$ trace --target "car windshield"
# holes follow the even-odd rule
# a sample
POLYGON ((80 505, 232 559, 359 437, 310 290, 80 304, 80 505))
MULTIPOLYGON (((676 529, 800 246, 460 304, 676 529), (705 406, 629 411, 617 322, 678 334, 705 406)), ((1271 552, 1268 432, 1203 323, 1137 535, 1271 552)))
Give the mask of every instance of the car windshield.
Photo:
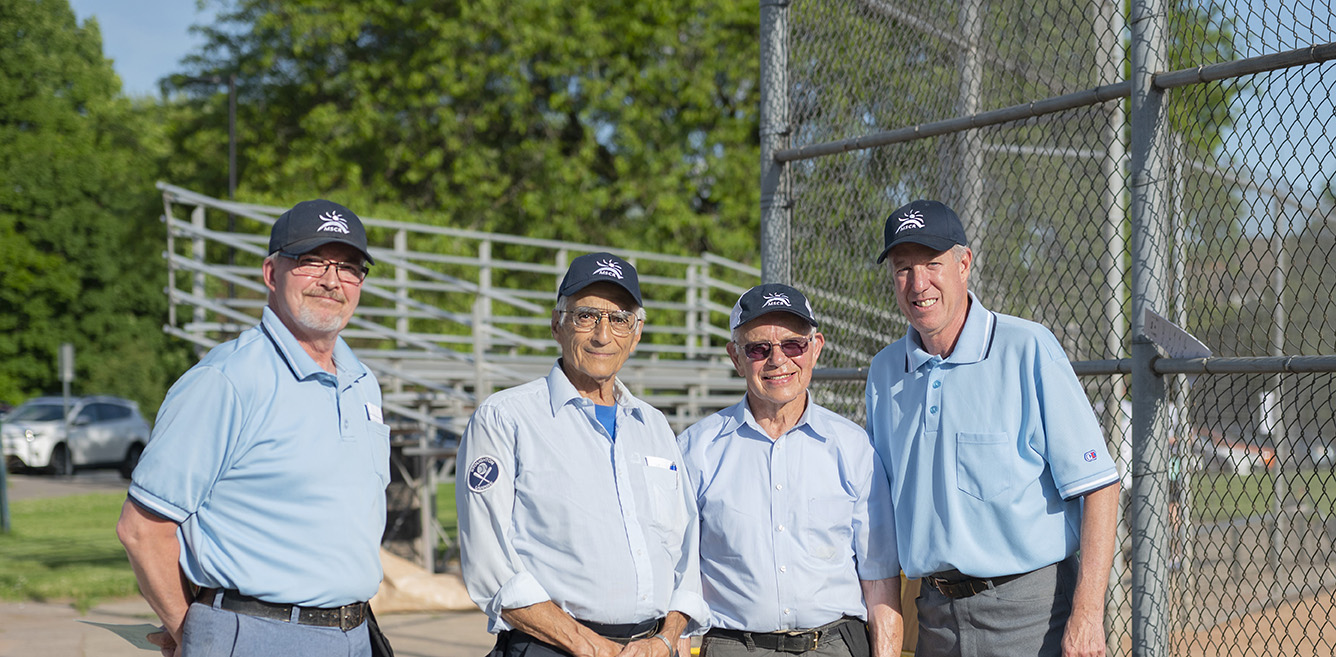
POLYGON ((63 406, 56 404, 23 404, 5 417, 5 421, 10 423, 24 421, 34 422, 57 421, 63 419, 63 406))

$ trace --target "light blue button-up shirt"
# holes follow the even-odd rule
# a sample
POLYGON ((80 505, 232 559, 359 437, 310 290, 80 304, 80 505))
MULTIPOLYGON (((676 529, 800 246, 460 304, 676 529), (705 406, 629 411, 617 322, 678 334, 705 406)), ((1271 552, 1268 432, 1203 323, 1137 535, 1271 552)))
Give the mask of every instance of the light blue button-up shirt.
POLYGON ((868 430, 890 480, 900 557, 905 575, 914 578, 954 568, 970 576, 989 577, 1023 573, 1060 561, 1078 550, 1082 504, 1080 496, 1116 482, 1119 476, 1089 402, 1061 346, 1049 330, 1033 322, 988 311, 971 292, 965 325, 952 353, 946 359, 925 352, 915 329, 873 357, 867 383, 868 430))
POLYGON ((276 315, 266 306, 260 324, 212 350, 173 385, 159 411, 151 439, 133 475, 128 494, 140 505, 180 524, 178 536, 183 546, 180 564, 187 578, 199 586, 234 589, 269 602, 328 607, 368 600, 376 593, 382 574, 378 548, 385 524, 385 489, 389 481, 389 427, 382 423, 380 390, 375 379, 340 337, 333 353, 337 374, 324 371, 305 351, 276 315))
POLYGON ((850 616, 867 619, 859 581, 898 577, 899 568, 887 480, 863 428, 812 402, 794 427, 774 441, 756 422, 744 400, 697 423, 678 436, 700 513, 703 592, 711 611, 713 627, 758 632, 810 629, 850 616))
POLYGON ((546 377, 491 395, 472 415, 457 456, 461 467, 456 491, 464 581, 473 600, 488 614, 490 632, 510 629, 500 612, 550 600, 578 620, 614 624, 638 623, 678 611, 692 618, 687 632, 700 633, 709 613, 700 593, 696 508, 692 502, 672 431, 663 414, 637 399, 618 381, 615 442, 595 417, 595 402, 579 395, 557 363, 546 377))

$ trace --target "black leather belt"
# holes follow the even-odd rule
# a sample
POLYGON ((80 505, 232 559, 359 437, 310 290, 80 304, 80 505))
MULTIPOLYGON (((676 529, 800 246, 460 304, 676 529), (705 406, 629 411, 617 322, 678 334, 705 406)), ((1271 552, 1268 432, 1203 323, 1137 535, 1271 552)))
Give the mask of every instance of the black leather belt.
POLYGON ((656 619, 630 624, 606 624, 576 619, 580 623, 605 638, 621 644, 650 637, 657 633, 662 625, 663 619, 656 619))
POLYGON ((242 614, 287 622, 291 621, 293 608, 297 609, 297 624, 330 627, 337 627, 346 632, 359 626, 365 621, 367 602, 359 602, 333 608, 303 607, 294 605, 270 603, 241 593, 237 590, 202 588, 196 598, 198 602, 213 605, 217 593, 222 593, 217 606, 222 609, 242 614))
POLYGON ((956 571, 945 571, 940 573, 936 573, 924 577, 922 580, 948 598, 957 599, 967 598, 992 588, 1028 575, 1036 571, 1031 571, 1024 573, 986 578, 975 578, 966 576, 956 571))
MULTIPOLYGON (((861 626, 863 622, 859 619, 846 617, 828 624, 808 630, 799 630, 784 632, 750 632, 718 628, 707 631, 706 637, 722 637, 743 643, 750 648, 758 648, 776 652, 801 653, 816 649, 828 640, 840 638, 839 630, 844 624, 855 623, 861 626)), ((865 631, 860 626, 859 631, 865 631)))

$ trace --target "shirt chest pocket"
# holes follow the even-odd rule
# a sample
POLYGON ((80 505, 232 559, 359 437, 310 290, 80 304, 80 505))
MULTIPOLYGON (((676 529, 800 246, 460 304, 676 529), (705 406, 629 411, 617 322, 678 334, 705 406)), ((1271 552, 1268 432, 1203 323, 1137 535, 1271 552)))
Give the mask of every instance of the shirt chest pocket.
POLYGON ((1016 483, 1016 456, 1015 439, 1006 433, 958 433, 956 439, 956 469, 958 489, 971 496, 981 500, 988 500, 1010 489, 1016 483))
POLYGON ((658 459, 666 462, 662 464, 642 463, 641 468, 646 488, 648 509, 652 526, 659 530, 673 532, 685 527, 686 513, 683 496, 680 490, 679 472, 671 462, 666 459, 658 459))
POLYGON ((380 479, 383 486, 387 487, 391 479, 389 464, 390 427, 384 424, 376 423, 370 423, 368 427, 369 439, 371 450, 371 457, 375 472, 380 479))

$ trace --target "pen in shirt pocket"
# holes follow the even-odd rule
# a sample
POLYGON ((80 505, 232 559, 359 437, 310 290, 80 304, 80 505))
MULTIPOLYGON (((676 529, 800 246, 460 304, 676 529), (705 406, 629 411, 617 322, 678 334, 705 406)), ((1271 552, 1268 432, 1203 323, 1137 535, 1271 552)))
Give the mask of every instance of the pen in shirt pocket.
POLYGON ((676 471, 678 470, 677 465, 670 459, 653 456, 645 456, 645 462, 647 466, 676 471))

